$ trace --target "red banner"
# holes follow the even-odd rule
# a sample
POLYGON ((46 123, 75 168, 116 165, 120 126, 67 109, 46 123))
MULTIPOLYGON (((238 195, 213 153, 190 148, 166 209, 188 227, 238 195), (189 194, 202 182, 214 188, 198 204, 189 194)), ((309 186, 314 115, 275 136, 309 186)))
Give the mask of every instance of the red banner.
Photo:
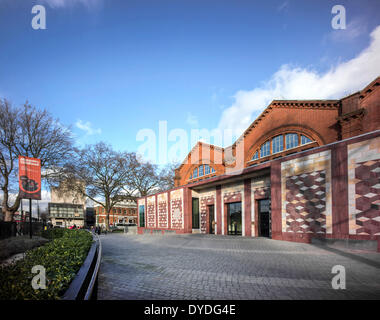
POLYGON ((41 200, 41 163, 40 159, 26 157, 24 156, 19 156, 19 191, 21 199, 30 199, 41 200))

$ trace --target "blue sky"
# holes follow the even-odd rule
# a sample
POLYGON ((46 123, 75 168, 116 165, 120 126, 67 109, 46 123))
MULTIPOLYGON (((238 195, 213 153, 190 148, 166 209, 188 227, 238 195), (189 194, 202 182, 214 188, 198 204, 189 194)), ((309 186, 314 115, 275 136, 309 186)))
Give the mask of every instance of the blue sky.
POLYGON ((135 140, 139 129, 149 128, 158 132, 158 121, 166 120, 169 129, 180 128, 189 132, 193 128, 234 128, 238 135, 272 99, 335 98, 359 89, 380 74, 380 64, 374 53, 379 48, 380 32, 370 35, 380 23, 380 4, 378 0, 351 1, 313 0, 288 1, 184 0, 122 0, 48 0, 42 1, 0 0, 0 95, 18 105, 28 100, 33 105, 46 108, 65 125, 71 125, 79 145, 101 141, 109 142, 118 150, 136 151, 141 143, 135 140), (331 7, 340 3, 346 7, 347 30, 333 30, 331 26, 331 7), (47 30, 33 30, 31 9, 34 4, 43 4, 46 9, 47 30))

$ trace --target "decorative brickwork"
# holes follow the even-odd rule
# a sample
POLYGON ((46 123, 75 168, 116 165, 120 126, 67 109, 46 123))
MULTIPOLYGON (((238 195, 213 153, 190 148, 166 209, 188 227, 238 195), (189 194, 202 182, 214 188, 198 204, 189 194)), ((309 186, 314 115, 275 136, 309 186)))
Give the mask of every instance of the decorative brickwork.
POLYGON ((325 196, 326 192, 325 183, 326 174, 324 169, 320 171, 314 171, 311 173, 305 173, 298 175, 287 177, 286 182, 286 232, 309 233, 326 234, 326 217, 325 213, 326 207, 326 201, 325 196))
POLYGON ((234 202, 238 202, 242 201, 242 192, 240 191, 234 191, 232 192, 228 192, 224 193, 224 198, 223 196, 224 203, 234 202))
POLYGON ((171 192, 170 196, 171 206, 171 225, 172 229, 182 229, 184 228, 184 224, 183 203, 183 189, 179 189, 171 192))
POLYGON ((270 197, 270 187, 259 187, 254 189, 253 188, 253 192, 255 199, 271 198, 270 197))
POLYGON ((168 208, 167 193, 162 193, 157 196, 158 204, 158 227, 161 228, 168 228, 168 208))
POLYGON ((331 169, 331 151, 326 151, 281 163, 282 207, 282 232, 313 234, 318 234, 323 235, 332 233, 331 169))
POLYGON ((208 210, 207 206, 209 205, 213 205, 215 202, 215 196, 213 195, 209 195, 200 198, 200 218, 201 226, 200 224, 201 229, 201 233, 208 233, 208 214, 207 210, 208 210))
POLYGON ((147 199, 147 219, 146 226, 149 228, 156 228, 156 206, 155 197, 153 196, 148 198, 147 199))
POLYGON ((364 235, 376 236, 380 235, 380 137, 374 139, 354 144, 348 146, 348 159, 349 181, 349 234, 364 235))

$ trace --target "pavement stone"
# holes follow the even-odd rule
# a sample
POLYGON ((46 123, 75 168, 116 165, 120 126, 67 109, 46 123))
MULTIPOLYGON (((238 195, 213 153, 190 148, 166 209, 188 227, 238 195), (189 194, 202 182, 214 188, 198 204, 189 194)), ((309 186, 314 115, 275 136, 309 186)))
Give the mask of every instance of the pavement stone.
POLYGON ((374 253, 333 249, 324 246, 273 240, 265 238, 247 238, 239 237, 195 234, 175 235, 142 235, 109 234, 101 236, 103 253, 99 276, 98 293, 98 300, 137 299, 159 300, 163 299, 194 300, 205 299, 209 300, 270 299, 380 299, 380 253, 374 253), (334 265, 343 265, 346 270, 346 290, 334 290, 330 284, 334 275, 331 270, 334 265))

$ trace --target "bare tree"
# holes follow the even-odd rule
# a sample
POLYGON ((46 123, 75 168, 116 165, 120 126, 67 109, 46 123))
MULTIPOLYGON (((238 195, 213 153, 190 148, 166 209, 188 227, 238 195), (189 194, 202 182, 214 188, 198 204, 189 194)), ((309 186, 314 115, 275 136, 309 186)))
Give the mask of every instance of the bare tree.
POLYGON ((128 175, 125 156, 125 153, 114 151, 111 146, 103 142, 100 142, 94 145, 89 145, 82 149, 75 149, 76 156, 74 161, 66 167, 67 177, 69 183, 64 184, 79 193, 87 197, 104 208, 106 213, 106 225, 109 230, 109 216, 114 206, 118 203, 123 201, 126 197, 124 187, 127 183, 128 179, 128 175), (77 183, 79 181, 84 183, 77 183))
POLYGON ((44 169, 42 173, 42 179, 46 182, 54 181, 59 176, 58 171, 54 169, 63 166, 70 157, 72 146, 72 137, 69 129, 61 125, 58 120, 53 118, 46 110, 37 109, 26 102, 22 107, 13 107, 10 102, 4 99, 0 101, 0 187, 3 193, 2 206, 5 221, 12 221, 14 213, 17 211, 20 204, 20 197, 18 193, 17 175, 18 173, 18 156, 24 156, 38 158, 41 160, 41 167, 44 169), (13 201, 12 195, 17 195, 13 201))
POLYGON ((135 153, 124 154, 126 161, 125 163, 126 167, 125 169, 128 173, 128 181, 124 188, 128 195, 133 196, 145 196, 150 194, 155 191, 159 191, 160 179, 158 166, 149 162, 145 162, 135 153))
POLYGON ((174 188, 175 171, 179 166, 180 165, 176 162, 173 162, 166 164, 161 170, 158 175, 159 179, 159 187, 161 191, 162 191, 174 188))

